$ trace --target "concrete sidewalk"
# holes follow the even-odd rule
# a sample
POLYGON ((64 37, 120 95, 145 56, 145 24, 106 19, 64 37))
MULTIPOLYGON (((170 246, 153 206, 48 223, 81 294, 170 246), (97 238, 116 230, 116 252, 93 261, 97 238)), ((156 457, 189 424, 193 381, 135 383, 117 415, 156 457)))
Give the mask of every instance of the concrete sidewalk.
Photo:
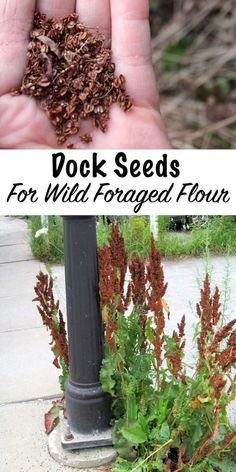
POLYGON ((49 455, 47 451, 47 439, 44 433, 43 416, 52 403, 47 399, 56 396, 61 392, 58 385, 58 373, 52 363, 53 358, 49 348, 50 337, 43 326, 36 309, 36 304, 32 303, 36 275, 40 269, 46 271, 45 266, 34 259, 30 249, 28 227, 25 221, 8 217, 0 217, 0 369, 1 375, 0 398, 0 472, 57 471, 64 470, 49 455))
POLYGON ((27 223, 23 220, 0 217, 0 348, 1 352, 0 361, 1 378, 0 403, 7 403, 51 396, 59 393, 57 382, 57 373, 52 363, 52 356, 48 345, 50 338, 42 324, 40 317, 37 312, 36 304, 32 302, 34 295, 34 288, 36 276, 40 269, 46 271, 45 267, 33 258, 30 249, 27 223))

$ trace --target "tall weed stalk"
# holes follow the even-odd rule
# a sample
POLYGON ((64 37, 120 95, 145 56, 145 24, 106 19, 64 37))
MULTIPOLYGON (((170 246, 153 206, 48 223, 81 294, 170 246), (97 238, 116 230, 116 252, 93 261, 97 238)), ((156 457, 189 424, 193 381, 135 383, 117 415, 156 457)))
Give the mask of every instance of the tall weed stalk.
POLYGON ((43 324, 45 325, 51 336, 51 350, 54 356, 53 365, 62 371, 59 378, 61 389, 64 393, 65 386, 65 382, 68 376, 69 361, 68 356, 68 345, 64 319, 59 305, 59 301, 55 301, 53 286, 53 278, 47 274, 40 272, 37 276, 37 282, 35 288, 34 288, 36 296, 33 301, 37 303, 37 309, 41 317, 43 324))

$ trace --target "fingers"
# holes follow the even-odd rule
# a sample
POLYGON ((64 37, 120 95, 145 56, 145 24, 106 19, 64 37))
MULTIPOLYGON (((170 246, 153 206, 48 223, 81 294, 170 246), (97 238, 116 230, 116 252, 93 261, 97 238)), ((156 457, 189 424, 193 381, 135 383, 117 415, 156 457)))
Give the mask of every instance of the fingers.
POLYGON ((128 91, 132 96, 137 106, 149 106, 159 107, 159 101, 155 75, 152 65, 151 56, 150 26, 149 23, 149 0, 125 0, 119 1, 115 0, 111 0, 112 44, 112 49, 118 72, 126 75, 128 91))
POLYGON ((35 9, 35 0, 23 0, 19 2, 19 0, 1 0, 0 5, 0 25, 1 23, 0 33, 1 43, 10 39, 12 34, 25 38, 26 32, 28 35, 29 29, 32 25, 33 17, 35 9))
POLYGON ((32 27, 35 8, 35 0, 0 0, 0 48, 0 95, 8 91, 13 87, 17 86, 21 80, 26 61, 26 51, 29 32, 32 27))
POLYGON ((76 0, 76 9, 79 14, 81 21, 87 24, 91 28, 96 28, 98 27, 100 31, 102 31, 106 38, 110 41, 111 29, 110 2, 110 0, 90 0, 88 3, 88 0, 76 0))
POLYGON ((75 1, 77 0, 37 0, 37 10, 43 13, 47 14, 48 17, 53 17, 59 18, 63 16, 64 15, 72 13, 75 11, 75 1))

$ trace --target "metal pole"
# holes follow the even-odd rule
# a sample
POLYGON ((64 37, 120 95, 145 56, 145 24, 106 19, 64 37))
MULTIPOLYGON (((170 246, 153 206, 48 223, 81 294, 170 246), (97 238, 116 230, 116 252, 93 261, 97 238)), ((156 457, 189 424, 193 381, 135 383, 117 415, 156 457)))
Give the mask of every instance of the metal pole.
POLYGON ((97 259, 96 226, 96 218, 91 216, 65 216, 64 221, 64 242, 67 309, 70 375, 66 387, 66 406, 69 425, 73 433, 86 434, 96 434, 108 429, 111 417, 111 405, 110 396, 102 391, 99 381, 99 374, 103 353, 103 346, 102 323, 99 305, 98 272, 97 259))

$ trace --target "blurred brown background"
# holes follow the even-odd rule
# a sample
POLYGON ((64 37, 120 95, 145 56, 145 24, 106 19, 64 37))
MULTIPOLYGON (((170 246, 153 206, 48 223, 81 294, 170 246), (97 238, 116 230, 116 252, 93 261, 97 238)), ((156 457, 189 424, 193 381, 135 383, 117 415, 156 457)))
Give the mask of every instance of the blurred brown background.
POLYGON ((150 0, 153 57, 161 98, 161 110, 168 129, 170 139, 174 148, 203 148, 236 149, 236 0, 150 0))

